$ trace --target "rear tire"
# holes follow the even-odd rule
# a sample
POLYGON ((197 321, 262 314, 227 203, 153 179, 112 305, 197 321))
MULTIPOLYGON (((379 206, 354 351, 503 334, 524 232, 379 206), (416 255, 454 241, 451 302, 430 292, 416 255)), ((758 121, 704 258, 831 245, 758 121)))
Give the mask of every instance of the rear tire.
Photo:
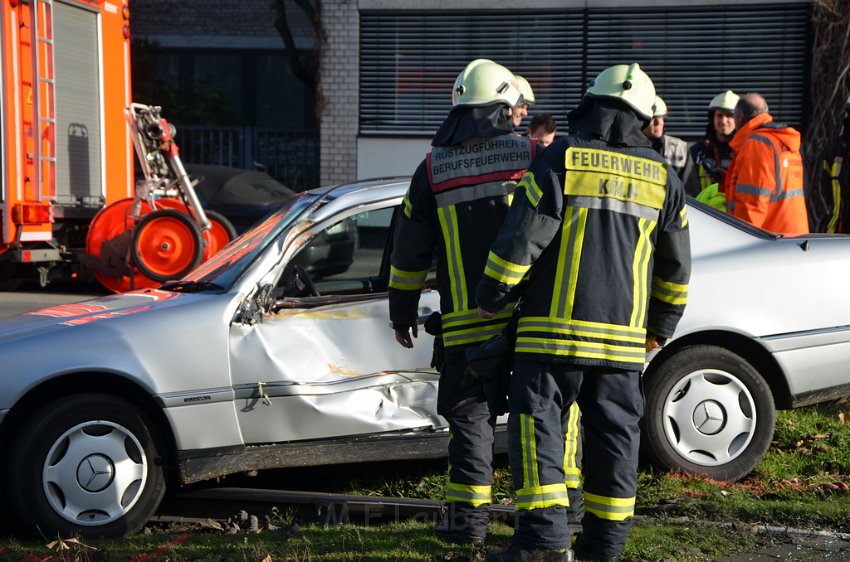
POLYGON ((23 427, 13 445, 6 483, 10 507, 22 520, 45 537, 78 535, 85 538, 111 538, 124 536, 139 530, 154 513, 165 493, 165 482, 163 449, 149 419, 132 404, 122 399, 102 394, 83 394, 67 397, 48 405, 32 415, 29 426, 23 427))
POLYGON ((772 439, 775 421, 775 406, 770 388, 756 369, 743 358, 722 347, 700 345, 682 348, 656 368, 650 370, 644 378, 646 401, 643 450, 654 463, 665 469, 705 475, 717 480, 734 482, 749 474, 765 455, 772 439))

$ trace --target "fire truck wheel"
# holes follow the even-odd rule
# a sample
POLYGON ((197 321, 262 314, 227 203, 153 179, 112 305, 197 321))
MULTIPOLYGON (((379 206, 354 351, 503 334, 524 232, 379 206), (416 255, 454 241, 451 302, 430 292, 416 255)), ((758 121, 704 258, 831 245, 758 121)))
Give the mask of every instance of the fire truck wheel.
POLYGON ((205 210, 206 215, 211 224, 211 228, 203 233, 203 237, 205 242, 202 260, 206 261, 237 236, 236 230, 232 223, 223 215, 215 211, 205 210))
POLYGON ((22 522, 30 525, 44 536, 120 537, 134 532, 145 524, 161 502, 166 488, 164 448, 152 420, 128 401, 104 394, 77 394, 46 405, 31 418, 31 425, 19 433, 13 445, 7 482, 9 503, 22 522))
POLYGON ((159 282, 181 279, 201 263, 202 253, 202 240, 200 231, 188 215, 172 209, 160 209, 144 216, 135 227, 131 249, 131 254, 134 264, 146 277, 159 282))

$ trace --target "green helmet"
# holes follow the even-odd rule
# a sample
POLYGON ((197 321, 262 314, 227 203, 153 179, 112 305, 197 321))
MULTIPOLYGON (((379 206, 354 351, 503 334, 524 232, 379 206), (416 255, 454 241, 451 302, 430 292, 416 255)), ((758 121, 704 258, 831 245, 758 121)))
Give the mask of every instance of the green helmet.
POLYGON ((488 59, 476 59, 469 63, 456 79, 452 93, 452 106, 477 106, 486 105, 496 102, 502 102, 513 108, 522 100, 522 92, 512 72, 503 66, 488 59))
POLYGON ((727 90, 716 95, 711 101, 708 108, 710 112, 717 109, 733 112, 740 97, 731 90, 727 90))
POLYGON ((528 81, 524 77, 519 75, 515 75, 515 80, 522 94, 523 98, 523 102, 529 105, 534 105, 536 102, 534 94, 532 89, 528 81))
POLYGON ((631 107, 644 118, 649 119, 653 116, 656 95, 654 84, 648 75, 640 69, 638 63, 624 64, 611 66, 600 72, 586 92, 589 97, 607 97, 621 100, 631 107))
POLYGON ((666 117, 668 114, 668 109, 666 104, 660 96, 656 96, 655 101, 655 107, 652 117, 666 117))

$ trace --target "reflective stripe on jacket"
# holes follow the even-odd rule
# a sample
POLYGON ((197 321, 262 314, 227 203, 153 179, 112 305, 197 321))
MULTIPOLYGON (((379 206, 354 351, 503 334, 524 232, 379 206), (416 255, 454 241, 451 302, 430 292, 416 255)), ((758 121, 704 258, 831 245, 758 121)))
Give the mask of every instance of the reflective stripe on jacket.
POLYGON ((436 251, 437 263, 437 287, 440 294, 443 340, 446 347, 477 343, 499 333, 511 316, 509 308, 490 320, 478 317, 476 304, 472 295, 484 269, 488 251, 509 208, 509 200, 535 153, 537 141, 514 135, 503 135, 486 139, 477 139, 452 147, 435 147, 418 168, 411 181, 396 228, 389 283, 390 316, 395 326, 409 326, 416 321, 418 300, 436 251))
POLYGON ((531 360, 568 362, 579 365, 601 365, 634 370, 644 365, 646 330, 664 338, 671 337, 686 305, 690 267, 690 250, 684 190, 680 180, 658 153, 647 147, 622 148, 609 146, 601 141, 572 136, 556 140, 534 163, 522 180, 504 225, 492 248, 476 297, 479 306, 489 310, 501 309, 514 286, 528 273, 523 292, 523 304, 518 326, 516 356, 531 360))
POLYGON ((804 190, 803 162, 800 152, 800 134, 795 129, 772 123, 772 115, 765 113, 753 118, 740 129, 730 143, 735 153, 725 181, 727 213, 771 232, 787 234, 804 234, 810 232, 804 190))

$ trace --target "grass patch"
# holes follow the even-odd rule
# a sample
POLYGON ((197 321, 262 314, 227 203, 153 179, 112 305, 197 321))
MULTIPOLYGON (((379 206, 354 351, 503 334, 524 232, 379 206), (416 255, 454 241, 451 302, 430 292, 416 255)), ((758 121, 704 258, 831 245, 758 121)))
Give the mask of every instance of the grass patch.
MULTIPOLYGON (((690 475, 660 472, 648 467, 640 467, 637 519, 622 558, 623 562, 654 560, 707 561, 749 550, 772 539, 754 535, 746 525, 759 524, 850 532, 850 404, 845 401, 778 414, 775 438, 765 459, 752 474, 740 482, 729 484, 690 475)), ((151 525, 143 532, 122 540, 84 541, 26 540, 0 537, 0 561, 50 562, 151 561, 277 562, 282 561, 416 561, 483 560, 481 553, 443 543, 431 533, 432 522, 412 521, 378 525, 297 525, 293 513, 272 514, 274 527, 257 533, 219 531, 197 526, 151 525)), ((443 460, 270 471, 276 487, 363 495, 442 499, 447 462, 443 460)), ((501 503, 511 503, 512 485, 506 457, 497 460, 494 496, 501 503)), ((502 524, 492 524, 488 546, 507 546, 513 529, 502 524)))

